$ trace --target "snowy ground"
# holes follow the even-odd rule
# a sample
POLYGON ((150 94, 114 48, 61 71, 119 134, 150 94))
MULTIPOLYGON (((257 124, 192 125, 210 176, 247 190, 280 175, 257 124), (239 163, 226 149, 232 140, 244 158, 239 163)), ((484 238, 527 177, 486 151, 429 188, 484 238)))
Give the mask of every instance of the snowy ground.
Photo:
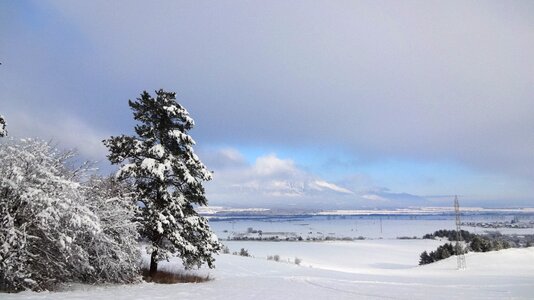
MULTIPOLYGON (((0 299, 129 299, 327 299, 516 299, 532 299, 534 292, 534 248, 501 250, 497 252, 468 254, 466 258, 468 269, 461 271, 456 270, 456 257, 421 267, 417 266, 419 251, 433 249, 441 242, 425 240, 365 240, 352 242, 328 242, 316 243, 294 242, 226 242, 232 251, 246 248, 254 257, 242 257, 231 255, 220 255, 217 259, 215 270, 201 270, 196 272, 209 275, 214 279, 207 283, 166 285, 146 283, 126 286, 73 286, 70 291, 38 293, 0 294, 0 299), (268 261, 266 256, 277 254, 283 259, 302 258, 302 263, 299 267, 293 263, 268 261)), ((178 262, 171 262, 163 267, 173 269, 178 267, 178 262)))

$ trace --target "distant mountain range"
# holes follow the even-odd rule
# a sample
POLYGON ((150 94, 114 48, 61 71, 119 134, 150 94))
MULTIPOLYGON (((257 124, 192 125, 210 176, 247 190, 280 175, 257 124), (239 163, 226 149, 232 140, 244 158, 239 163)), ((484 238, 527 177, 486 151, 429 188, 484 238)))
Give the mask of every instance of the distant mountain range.
MULTIPOLYGON (((387 209, 369 209, 347 210, 324 210, 290 209, 247 208, 236 208, 213 206, 207 207, 198 207, 197 210, 201 215, 208 216, 261 216, 284 215, 322 215, 329 216, 342 215, 346 216, 353 215, 430 215, 454 214, 454 207, 425 207, 409 208, 387 209)), ((534 215, 534 208, 492 208, 470 207, 465 207, 460 209, 462 214, 530 214, 534 215)))

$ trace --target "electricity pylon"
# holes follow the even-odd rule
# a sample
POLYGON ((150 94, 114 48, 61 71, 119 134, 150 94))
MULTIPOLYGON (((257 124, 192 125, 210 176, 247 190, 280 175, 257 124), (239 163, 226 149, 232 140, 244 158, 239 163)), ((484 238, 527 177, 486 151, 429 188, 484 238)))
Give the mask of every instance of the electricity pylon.
POLYGON ((458 198, 459 197, 455 196, 454 203, 455 212, 456 224, 456 243, 455 248, 457 255, 457 267, 460 271, 461 270, 466 268, 466 263, 463 246, 462 247, 461 242, 463 239, 461 233, 461 229, 460 210, 458 198))

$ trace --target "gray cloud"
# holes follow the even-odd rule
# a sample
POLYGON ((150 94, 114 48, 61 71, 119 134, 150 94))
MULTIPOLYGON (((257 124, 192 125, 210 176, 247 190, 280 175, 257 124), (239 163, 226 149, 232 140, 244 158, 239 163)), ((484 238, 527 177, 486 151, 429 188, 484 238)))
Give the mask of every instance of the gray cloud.
POLYGON ((85 123, 78 118, 67 115, 49 115, 47 119, 24 112, 14 112, 9 114, 9 135, 16 137, 27 137, 38 138, 51 141, 58 144, 59 148, 72 148, 76 149, 83 159, 104 162, 105 166, 105 157, 107 154, 107 150, 101 141, 110 136, 105 132, 97 131, 94 126, 85 123))
MULTIPOLYGON (((174 90, 199 124, 193 133, 199 144, 264 145, 345 149, 361 162, 393 159, 438 162, 453 162, 473 169, 534 180, 534 162, 534 56, 534 5, 529 1, 488 1, 481 3, 458 1, 405 1, 401 2, 359 1, 178 2, 106 1, 77 2, 67 1, 41 1, 20 9, 16 4, 7 5, 0 22, 0 56, 4 63, 0 69, 0 108, 30 110, 35 117, 64 110, 99 132, 130 132, 133 124, 125 100, 135 97, 141 90, 163 88, 174 90), (46 17, 26 23, 27 11, 46 17)), ((240 158, 226 166, 227 171, 234 163, 243 168, 240 158)))
POLYGON ((124 77, 132 84, 143 82, 143 86, 170 86, 183 90, 182 94, 200 120, 200 134, 204 140, 303 145, 307 143, 336 144, 346 147, 370 159, 395 156, 432 160, 454 160, 472 166, 534 178, 533 170, 524 166, 534 164, 534 123, 531 117, 534 112, 534 60, 532 56, 534 52, 534 6, 528 2, 486 2, 484 6, 463 2, 414 2, 398 3, 360 2, 340 2, 194 3, 166 2, 154 3, 75 3, 53 2, 61 14, 85 36, 96 51, 95 56, 113 79, 124 77))
POLYGON ((212 170, 230 170, 247 166, 247 163, 244 157, 238 150, 232 148, 228 148, 214 149, 210 149, 202 148, 199 152, 200 157, 202 157, 203 163, 207 166, 212 170))

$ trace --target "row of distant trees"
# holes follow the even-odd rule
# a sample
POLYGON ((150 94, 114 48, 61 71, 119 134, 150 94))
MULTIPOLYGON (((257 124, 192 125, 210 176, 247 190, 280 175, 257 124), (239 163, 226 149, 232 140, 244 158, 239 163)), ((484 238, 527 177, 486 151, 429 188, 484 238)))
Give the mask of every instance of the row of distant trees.
MULTIPOLYGON (((202 183, 211 179, 211 174, 193 152, 194 141, 187 133, 195 125, 185 108, 176 102, 175 93, 158 90, 154 98, 146 92, 129 104, 138 123, 132 136, 120 135, 103 141, 109 150, 108 160, 121 167, 116 175, 107 177, 101 176, 87 163, 75 166, 76 152, 58 150, 53 144, 36 139, 3 139, 0 143, 0 249, 0 290, 9 291, 53 289, 57 284, 70 281, 93 283, 113 282, 118 283, 134 282, 140 279, 140 238, 147 242, 146 249, 151 258, 150 275, 155 275, 159 261, 178 255, 186 268, 199 267, 203 264, 213 267, 213 254, 219 251, 221 246, 209 227, 206 219, 196 213, 193 205, 208 205, 202 183)), ((0 136, 7 136, 6 121, 0 116, 0 136)))
MULTIPOLYGON (((460 248, 450 243, 446 243, 440 246, 434 251, 429 252, 425 251, 421 254, 419 264, 422 265, 445 259, 451 256, 464 254, 470 251, 477 252, 482 252, 495 251, 512 247, 507 241, 500 239, 483 236, 477 234, 473 234, 462 229, 460 232, 461 241, 465 242, 465 247, 459 244, 460 248)), ((446 238, 450 241, 458 241, 458 236, 456 231, 452 230, 439 230, 431 234, 426 234, 422 237, 425 239, 446 238)))

